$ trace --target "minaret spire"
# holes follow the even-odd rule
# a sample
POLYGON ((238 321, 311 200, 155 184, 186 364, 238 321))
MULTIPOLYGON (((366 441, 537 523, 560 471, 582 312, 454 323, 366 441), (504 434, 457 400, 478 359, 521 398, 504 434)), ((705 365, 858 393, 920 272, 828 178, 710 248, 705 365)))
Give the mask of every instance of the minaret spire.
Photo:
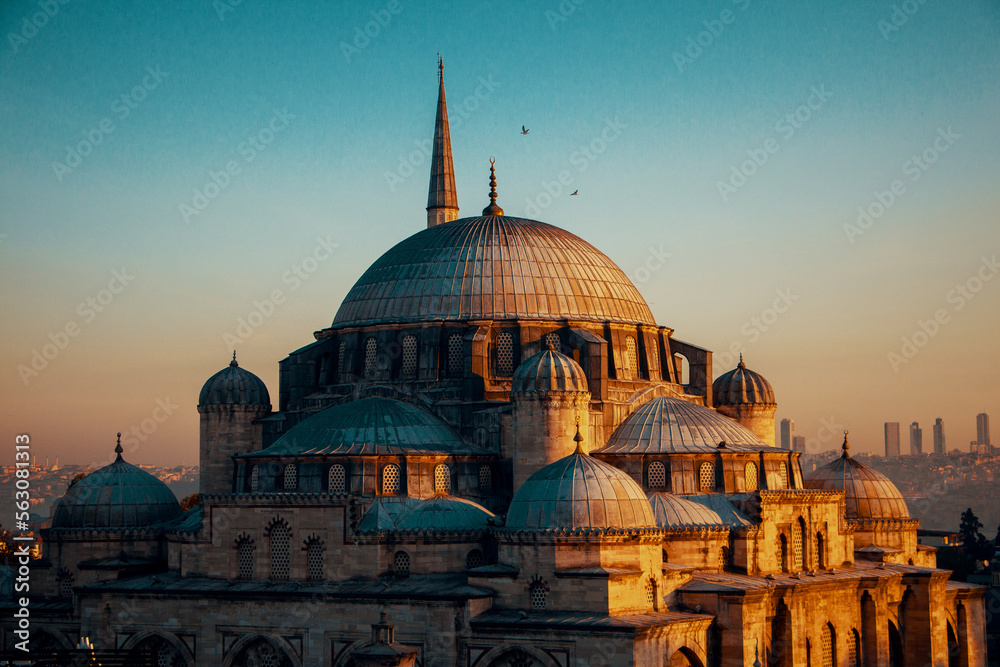
POLYGON ((430 227, 457 219, 458 215, 458 207, 444 85, 443 80, 443 60, 439 53, 439 94, 435 125, 427 211, 427 225, 430 227))

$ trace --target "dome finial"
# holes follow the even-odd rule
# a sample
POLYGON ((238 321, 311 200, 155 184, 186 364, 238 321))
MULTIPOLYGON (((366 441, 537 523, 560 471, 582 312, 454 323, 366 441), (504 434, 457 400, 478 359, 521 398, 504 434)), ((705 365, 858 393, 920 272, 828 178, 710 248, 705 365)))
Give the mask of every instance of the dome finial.
POLYGON ((546 349, 549 351, 555 351, 555 348, 556 350, 555 344, 551 339, 547 339, 546 342, 546 349))
POLYGON ((123 449, 121 445, 121 432, 117 432, 117 442, 115 450, 117 456, 115 460, 122 460, 122 455, 123 449))
POLYGON ((580 422, 579 415, 577 415, 576 420, 576 432, 573 439, 576 445, 575 453, 580 454, 585 454, 582 448, 583 437, 580 432, 580 427, 579 429, 580 422))
POLYGON ((743 369, 747 368, 746 367, 744 362, 742 352, 740 355, 740 360, 738 366, 738 368, 743 369))
POLYGON ((490 162, 491 166, 490 171, 490 191, 489 195, 490 199, 490 205, 483 210, 483 216, 504 216, 504 210, 498 206, 496 202, 497 197, 496 186, 495 170, 494 166, 495 162, 495 158, 491 155, 490 162))
POLYGON ((238 363, 236 359, 236 352, 234 349, 233 353, 233 357, 230 363, 231 368, 232 367, 238 367, 238 363))
POLYGON ((438 55, 439 82, 443 80, 443 58, 439 52, 438 55))
POLYGON ((842 456, 845 458, 850 457, 849 450, 850 448, 848 442, 848 435, 849 431, 845 429, 844 434, 844 441, 842 446, 843 454, 842 456))

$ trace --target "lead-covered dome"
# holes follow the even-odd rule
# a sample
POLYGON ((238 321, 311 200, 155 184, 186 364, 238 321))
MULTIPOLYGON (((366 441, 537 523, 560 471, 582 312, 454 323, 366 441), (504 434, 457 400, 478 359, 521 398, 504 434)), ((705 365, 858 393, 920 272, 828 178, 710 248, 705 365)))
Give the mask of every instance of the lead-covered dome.
POLYGON ((117 457, 114 462, 90 474, 71 486, 57 504, 51 527, 67 529, 130 529, 150 527, 180 516, 182 511, 176 497, 164 483, 154 476, 125 461, 121 455, 120 442, 116 448, 117 457))
POLYGON ((233 358, 228 367, 215 374, 206 381, 201 390, 199 397, 199 405, 203 406, 212 405, 265 405, 270 406, 269 394, 266 386, 260 378, 239 366, 234 352, 233 358))
POLYGON ((587 377, 581 366, 571 358, 555 350, 553 345, 547 350, 532 356, 521 363, 513 374, 511 395, 520 394, 559 392, 580 393, 589 391, 587 377))
POLYGON ((517 530, 603 529, 620 529, 657 527, 652 509, 641 487, 622 470, 586 455, 579 448, 575 453, 548 465, 535 472, 522 484, 513 497, 507 514, 506 527, 517 530))
POLYGON ((845 436, 842 456, 817 469, 804 480, 804 488, 828 491, 843 491, 845 496, 846 516, 848 520, 897 520, 910 518, 906 503, 898 489, 885 475, 857 461, 849 455, 849 447, 845 436))
POLYGON ((431 531, 464 532, 482 530, 487 527, 494 514, 472 501, 459 497, 440 494, 423 501, 401 515, 396 521, 396 528, 401 531, 431 531))
POLYGON ((738 367, 718 377, 713 384, 713 403, 717 406, 722 406, 748 404, 760 404, 775 405, 776 401, 772 386, 763 376, 747 368, 741 354, 738 367))
POLYGON ((387 251, 362 275, 343 301, 333 322, 333 327, 387 323, 475 319, 564 319, 655 324, 651 311, 633 284, 616 264, 596 248, 570 232, 542 222, 506 216, 489 215, 456 220, 419 231, 387 251))
POLYGON ((723 526, 727 525, 717 512, 702 504, 685 499, 670 493, 655 492, 648 494, 648 499, 653 511, 657 526, 664 528, 679 528, 723 526))

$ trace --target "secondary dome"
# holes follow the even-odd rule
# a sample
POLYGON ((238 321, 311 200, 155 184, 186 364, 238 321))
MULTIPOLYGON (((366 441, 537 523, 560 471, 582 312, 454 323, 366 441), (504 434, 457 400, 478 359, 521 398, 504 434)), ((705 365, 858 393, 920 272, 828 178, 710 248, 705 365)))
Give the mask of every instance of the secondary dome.
POLYGON ((431 530, 460 532, 481 530, 487 527, 489 521, 495 515, 481 506, 469 500, 449 495, 438 495, 421 502, 400 516, 396 521, 396 528, 401 531, 418 531, 431 530))
POLYGON ((206 381, 201 390, 199 397, 199 405, 270 405, 269 393, 263 381, 253 373, 239 367, 234 351, 233 358, 228 367, 215 374, 206 381))
POLYGON ((648 499, 653 511, 657 525, 664 528, 720 526, 728 525, 722 519, 719 514, 702 504, 688 500, 669 493, 653 492, 648 495, 648 499))
POLYGON ((761 375, 747 368, 741 355, 738 367, 718 377, 713 384, 713 405, 765 404, 776 405, 774 392, 770 383, 761 375))
POLYGON ((462 453, 477 454, 482 452, 462 440, 439 418, 420 408, 397 400, 381 397, 371 397, 331 407, 309 417, 289 430, 266 449, 244 455, 250 457, 288 456, 293 455, 398 455, 412 453, 462 453))
POLYGON ((614 528, 618 529, 656 527, 656 522, 650 505, 642 489, 622 470, 586 455, 579 448, 576 453, 543 467, 530 476, 515 493, 508 511, 506 523, 507 528, 526 530, 569 529, 575 528, 594 529, 614 528))
POLYGON ((849 455, 849 446, 845 435, 842 456, 817 469, 804 480, 804 488, 828 491, 843 491, 845 495, 846 517, 851 520, 878 520, 909 519, 910 517, 905 501, 898 489, 885 475, 858 462, 849 455))
POLYGON ((619 424, 606 445, 594 453, 601 454, 644 454, 717 452, 719 443, 725 441, 727 447, 734 451, 759 451, 769 447, 747 428, 713 410, 686 400, 667 397, 657 397, 641 406, 619 424))
POLYGON ((419 231, 387 251, 363 274, 344 299, 333 322, 333 327, 423 321, 478 319, 566 319, 655 324, 651 311, 631 281, 611 259, 587 242, 569 232, 541 222, 511 217, 490 215, 455 220, 419 231))
POLYGON ((581 366, 571 358, 551 348, 530 357, 520 364, 513 374, 511 395, 538 392, 589 392, 586 376, 581 366))
POLYGON ((77 529, 113 529, 149 527, 180 516, 182 511, 176 497, 164 483, 154 476, 125 461, 121 456, 122 450, 119 440, 116 450, 117 456, 114 462, 88 475, 70 487, 57 504, 51 527, 77 529))

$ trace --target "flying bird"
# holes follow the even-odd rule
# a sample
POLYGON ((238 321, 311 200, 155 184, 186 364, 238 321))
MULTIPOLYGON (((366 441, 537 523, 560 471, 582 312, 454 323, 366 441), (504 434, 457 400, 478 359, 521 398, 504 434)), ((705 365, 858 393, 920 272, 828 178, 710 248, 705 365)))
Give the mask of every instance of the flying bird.
POLYGON ((569 196, 574 196, 578 195, 579 191, 580 190, 576 190, 569 196))
POLYGON ((522 129, 521 133, 522 135, 526 135, 529 134, 530 130, 528 129, 523 125, 522 124, 522 129))

